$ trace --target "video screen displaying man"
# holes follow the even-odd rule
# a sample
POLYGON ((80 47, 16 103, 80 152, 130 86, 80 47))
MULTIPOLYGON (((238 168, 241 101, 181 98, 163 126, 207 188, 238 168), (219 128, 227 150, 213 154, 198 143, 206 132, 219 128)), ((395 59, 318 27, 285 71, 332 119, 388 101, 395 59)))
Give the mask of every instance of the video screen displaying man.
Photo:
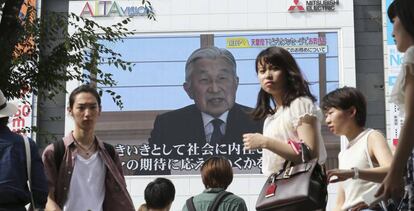
POLYGON ((152 159, 169 159, 168 166, 161 169, 155 170, 156 174, 169 174, 171 170, 186 171, 182 168, 185 162, 196 165, 211 155, 221 155, 229 158, 234 167, 244 170, 249 170, 253 165, 246 165, 246 161, 255 166, 259 165, 260 154, 243 150, 242 134, 262 131, 263 122, 253 121, 249 114, 251 108, 236 103, 236 93, 239 81, 236 70, 236 62, 234 57, 228 50, 215 47, 206 47, 195 50, 189 57, 185 66, 185 80, 183 87, 189 97, 194 100, 194 104, 172 111, 157 116, 149 140, 149 145, 155 148, 159 147, 163 153, 159 156, 152 155, 152 159))

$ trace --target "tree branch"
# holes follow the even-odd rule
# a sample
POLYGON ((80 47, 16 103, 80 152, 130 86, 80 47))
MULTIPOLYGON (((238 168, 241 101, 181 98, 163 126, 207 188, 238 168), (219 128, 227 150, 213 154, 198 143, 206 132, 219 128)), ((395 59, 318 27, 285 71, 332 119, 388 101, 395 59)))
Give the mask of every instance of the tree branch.
MULTIPOLYGON (((22 28, 21 23, 19 16, 20 9, 24 1, 25 0, 5 0, 5 4, 2 11, 2 16, 0 24, 0 75, 1 75, 0 79, 0 83, 5 85, 10 84, 10 78, 11 72, 10 68, 12 64, 12 59, 14 50, 16 45, 18 41, 18 36, 16 36, 22 28)), ((5 97, 10 97, 9 95, 5 97)))

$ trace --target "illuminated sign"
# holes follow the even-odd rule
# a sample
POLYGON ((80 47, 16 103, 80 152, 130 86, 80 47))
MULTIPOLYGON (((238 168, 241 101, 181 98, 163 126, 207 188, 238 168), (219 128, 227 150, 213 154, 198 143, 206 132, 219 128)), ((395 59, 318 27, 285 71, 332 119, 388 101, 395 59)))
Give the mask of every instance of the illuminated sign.
POLYGON ((84 5, 81 11, 80 16, 99 17, 104 17, 125 16, 146 16, 149 12, 149 8, 144 6, 140 4, 140 1, 87 1, 84 5))
POLYGON ((304 37, 292 38, 294 37, 286 38, 275 37, 252 39, 248 39, 244 37, 233 37, 231 38, 226 38, 226 48, 264 48, 268 47, 273 46, 283 47, 291 53, 301 53, 305 54, 310 53, 324 54, 328 52, 328 48, 326 44, 326 39, 322 37, 304 37))
POLYGON ((337 5, 339 5, 339 0, 306 0, 306 4, 304 6, 300 0, 293 0, 293 5, 291 5, 288 9, 289 12, 330 12, 335 11, 336 4, 337 5))

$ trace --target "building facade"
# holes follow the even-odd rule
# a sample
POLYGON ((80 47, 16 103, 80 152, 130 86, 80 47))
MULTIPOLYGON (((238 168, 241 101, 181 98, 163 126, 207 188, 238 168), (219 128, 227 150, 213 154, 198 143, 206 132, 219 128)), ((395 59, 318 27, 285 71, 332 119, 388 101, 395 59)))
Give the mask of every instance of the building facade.
MULTIPOLYGON (((213 1, 203 0, 151 0, 157 21, 149 20, 143 16, 146 12, 142 8, 141 1, 67 1, 67 11, 86 17, 92 18, 97 22, 104 25, 116 23, 129 15, 133 15, 129 28, 136 33, 113 47, 121 53, 125 59, 135 63, 133 73, 121 73, 115 77, 120 83, 113 89, 123 96, 125 109, 121 112, 108 96, 103 98, 103 112, 97 127, 99 136, 104 140, 116 145, 130 146, 146 142, 152 129, 154 119, 158 114, 190 104, 191 100, 185 94, 182 88, 184 80, 184 65, 187 58, 194 49, 203 46, 213 45, 230 50, 236 57, 240 82, 237 94, 236 102, 254 107, 258 86, 253 64, 255 57, 260 50, 271 45, 276 45, 288 48, 297 60, 303 72, 312 85, 310 90, 318 99, 329 91, 341 86, 357 86, 368 98, 368 119, 367 126, 385 130, 384 70, 382 48, 381 1, 377 0, 351 1, 260 0, 256 1, 240 0, 213 1)), ((229 190, 240 195, 246 200, 249 210, 253 210, 258 193, 265 179, 261 174, 237 174, 229 190)), ((177 188, 177 194, 172 210, 180 210, 188 197, 200 193, 204 188, 199 175, 172 175, 167 177, 172 179, 177 188)), ((136 205, 143 203, 143 189, 156 176, 127 176, 128 187, 136 205)), ((337 167, 336 157, 340 149, 340 141, 324 128, 323 133, 328 152, 328 168, 337 167)), ((41 6, 54 10, 66 10, 65 6, 45 0, 41 6)), ((335 186, 330 186, 328 211, 335 201, 335 186)), ((61 107, 63 103, 61 98, 59 106, 47 105, 63 116, 61 107)), ((46 127, 54 123, 40 117, 40 126, 46 127)), ((71 81, 67 86, 68 92, 79 84, 71 81)), ((66 132, 72 128, 71 120, 67 119, 65 126, 66 132)), ((62 122, 56 129, 56 135, 63 134, 62 122)), ((112 71, 111 67, 101 64, 103 69, 112 71)))

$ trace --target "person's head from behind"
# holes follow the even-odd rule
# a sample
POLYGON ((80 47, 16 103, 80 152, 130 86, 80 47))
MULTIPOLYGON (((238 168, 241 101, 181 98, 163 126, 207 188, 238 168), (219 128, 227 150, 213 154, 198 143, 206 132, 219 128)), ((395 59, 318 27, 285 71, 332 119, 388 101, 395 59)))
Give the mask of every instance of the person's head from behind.
POLYGON ((351 87, 342 87, 344 88, 339 88, 329 93, 323 97, 322 102, 322 108, 326 116, 326 120, 327 125, 331 132, 337 135, 344 135, 352 129, 357 128, 364 128, 366 121, 366 102, 365 98, 362 93, 355 88, 351 87))
POLYGON ((146 202, 146 206, 148 210, 149 211, 166 211, 170 210, 171 205, 174 200, 175 196, 175 188, 173 184, 169 179, 163 178, 156 178, 155 180, 149 183, 145 189, 144 193, 144 197, 146 202))
POLYGON ((296 98, 304 96, 308 97, 314 101, 316 101, 315 97, 310 93, 309 84, 304 78, 298 65, 292 55, 286 50, 280 47, 269 47, 258 54, 255 64, 256 71, 260 84, 261 88, 258 96, 256 109, 253 114, 256 118, 263 118, 268 114, 273 112, 271 105, 271 101, 279 99, 283 102, 275 102, 281 105, 276 106, 290 106, 290 103, 296 98))
POLYGON ((186 63, 185 72, 185 82, 183 86, 189 97, 194 100, 195 103, 199 110, 214 117, 218 117, 232 108, 235 102, 238 79, 236 72, 236 64, 234 56, 227 50, 215 47, 206 47, 195 50, 189 57, 186 63))
POLYGON ((0 89, 0 126, 7 126, 9 119, 9 117, 11 117, 18 112, 18 108, 14 103, 8 102, 2 91, 0 89))
POLYGON ((206 189, 207 188, 220 188, 227 189, 227 188, 231 183, 233 179, 233 173, 231 165, 228 159, 227 159, 223 157, 218 157, 214 156, 207 159, 203 164, 200 170, 201 171, 202 181, 206 189))
POLYGON ((67 109, 69 113, 73 118, 75 122, 75 127, 78 128, 87 130, 94 129, 95 123, 96 125, 97 118, 100 114, 101 110, 101 99, 98 93, 95 88, 87 84, 78 87, 72 91, 69 97, 69 106, 67 109))
POLYGON ((394 0, 390 5, 387 12, 388 13, 388 17, 393 24, 393 30, 392 35, 396 42, 397 48, 400 52, 405 52, 409 46, 414 45, 414 0, 394 0))

